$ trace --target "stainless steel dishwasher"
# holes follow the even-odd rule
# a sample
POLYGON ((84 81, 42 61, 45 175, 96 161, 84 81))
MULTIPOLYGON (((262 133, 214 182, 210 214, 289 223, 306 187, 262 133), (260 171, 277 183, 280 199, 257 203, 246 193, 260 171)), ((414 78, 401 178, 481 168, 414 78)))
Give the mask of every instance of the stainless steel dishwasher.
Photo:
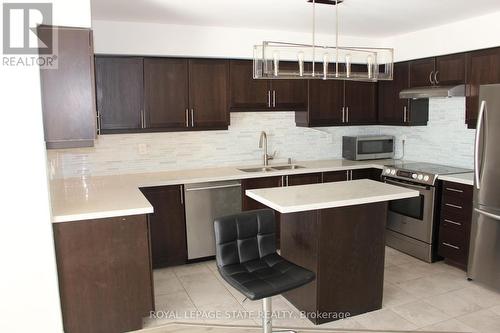
POLYGON ((241 212, 241 181, 221 181, 219 182, 212 182, 192 184, 186 184, 184 187, 185 194, 186 226, 188 255, 188 259, 193 259, 206 257, 215 255, 215 241, 213 225, 213 221, 217 217, 241 212))

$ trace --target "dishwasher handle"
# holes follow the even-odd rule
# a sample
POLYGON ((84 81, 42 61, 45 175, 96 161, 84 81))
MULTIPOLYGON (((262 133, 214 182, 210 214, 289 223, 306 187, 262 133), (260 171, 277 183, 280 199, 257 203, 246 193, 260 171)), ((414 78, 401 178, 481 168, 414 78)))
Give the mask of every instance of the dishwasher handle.
POLYGON ((186 193, 187 192, 194 191, 211 190, 216 189, 230 188, 237 187, 241 187, 241 184, 239 183, 235 183, 233 184, 223 185, 211 186, 192 188, 185 188, 186 193))

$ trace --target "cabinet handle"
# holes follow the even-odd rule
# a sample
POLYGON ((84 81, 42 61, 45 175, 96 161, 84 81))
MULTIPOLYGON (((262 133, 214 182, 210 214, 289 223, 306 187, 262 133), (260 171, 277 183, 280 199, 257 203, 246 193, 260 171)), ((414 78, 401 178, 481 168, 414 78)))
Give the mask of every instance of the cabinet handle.
POLYGON ((433 77, 434 71, 432 71, 429 75, 429 80, 432 86, 433 85, 436 83, 433 81, 433 77))
POLYGON ((273 90, 273 107, 276 107, 276 92, 277 91, 273 90))
POLYGON ((442 244, 448 247, 458 250, 460 250, 460 247, 450 244, 446 242, 442 242, 442 244))
POLYGON ((349 181, 350 180, 349 177, 349 170, 347 170, 346 173, 346 180, 349 181))
POLYGON ((461 206, 447 203, 444 205, 458 209, 462 209, 463 207, 461 206))
POLYGON ((183 186, 181 185, 179 185, 180 197, 181 206, 182 205, 184 205, 184 199, 183 186))
POLYGON ((192 107, 191 112, 191 127, 194 127, 194 110, 192 107))
POLYGON ((436 71, 434 75, 434 81, 436 85, 439 85, 438 75, 439 71, 436 71))
POLYGON ((186 127, 189 127, 189 111, 187 107, 185 110, 185 117, 186 127))
POLYGON ((143 128, 144 130, 145 126, 145 113, 143 109, 142 108, 140 112, 141 114, 141 128, 143 128))
POLYGON ((342 115, 342 123, 345 123, 345 107, 342 107, 342 111, 341 109, 342 115))
POLYGON ((268 106, 270 109, 271 105, 271 93, 268 89, 268 106))
POLYGON ((456 189, 452 188, 446 188, 446 190, 459 193, 463 193, 463 190, 456 189))
POLYGON ((101 123, 100 114, 98 110, 97 112, 97 117, 96 121, 97 129, 97 135, 100 135, 101 133, 101 123))
POLYGON ((403 111, 403 122, 406 123, 407 123, 407 106, 404 106, 403 111))
POLYGON ((463 224, 447 219, 444 219, 445 222, 460 226, 463 224))
POLYGON ((349 107, 346 107, 346 123, 349 123, 349 107))

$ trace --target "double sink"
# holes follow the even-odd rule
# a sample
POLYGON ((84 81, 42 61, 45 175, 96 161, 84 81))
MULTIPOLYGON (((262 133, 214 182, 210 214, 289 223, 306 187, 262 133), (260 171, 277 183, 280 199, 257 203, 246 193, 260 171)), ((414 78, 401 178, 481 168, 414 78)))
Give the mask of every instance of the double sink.
POLYGON ((274 166, 272 167, 268 166, 252 168, 248 168, 238 169, 238 170, 251 173, 252 172, 270 172, 275 171, 292 170, 306 168, 304 167, 299 165, 295 165, 291 164, 293 165, 274 166))

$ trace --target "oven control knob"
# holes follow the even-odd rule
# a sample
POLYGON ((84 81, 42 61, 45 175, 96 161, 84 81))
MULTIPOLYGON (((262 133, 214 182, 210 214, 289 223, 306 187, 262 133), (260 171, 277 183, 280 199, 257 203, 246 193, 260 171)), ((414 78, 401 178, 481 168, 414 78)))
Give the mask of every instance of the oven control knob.
POLYGON ((413 173, 412 176, 413 179, 417 179, 417 174, 413 173))
POLYGON ((422 180, 423 179, 423 175, 421 174, 418 175, 418 180, 422 180))
POLYGON ((395 169, 391 169, 391 175, 395 175, 396 174, 396 170, 395 169))
POLYGON ((391 173, 391 169, 386 169, 385 172, 386 174, 390 174, 391 173))
POLYGON ((429 182, 430 177, 427 175, 426 174, 423 178, 423 180, 427 182, 428 180, 429 182))

